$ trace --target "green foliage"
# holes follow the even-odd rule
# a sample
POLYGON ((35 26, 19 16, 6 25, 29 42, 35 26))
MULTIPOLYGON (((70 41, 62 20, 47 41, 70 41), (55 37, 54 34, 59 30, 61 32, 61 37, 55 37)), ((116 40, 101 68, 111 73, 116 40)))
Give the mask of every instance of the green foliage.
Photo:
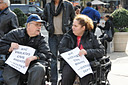
POLYGON ((124 9, 125 8, 121 8, 116 10, 110 15, 114 18, 113 19, 112 21, 116 29, 121 32, 121 31, 125 32, 123 31, 128 31, 128 27, 127 29, 128 25, 128 10, 124 9))
POLYGON ((114 32, 118 32, 120 31, 116 28, 114 28, 114 32))
POLYGON ((19 26, 24 27, 27 19, 27 16, 18 8, 14 9, 13 12, 17 15, 19 24, 19 26))
POLYGON ((125 28, 120 29, 114 28, 115 33, 116 32, 128 32, 128 28, 127 27, 125 28))

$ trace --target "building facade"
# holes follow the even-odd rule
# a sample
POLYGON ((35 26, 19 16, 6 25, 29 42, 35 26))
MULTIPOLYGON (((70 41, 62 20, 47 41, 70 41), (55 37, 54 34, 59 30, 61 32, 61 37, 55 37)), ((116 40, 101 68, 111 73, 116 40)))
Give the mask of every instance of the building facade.
POLYGON ((121 4, 123 8, 128 9, 128 0, 121 0, 121 4))
MULTIPOLYGON (((52 0, 10 0, 11 4, 31 4, 39 6, 40 8, 44 8, 45 4, 51 1, 52 0)), ((115 6, 115 7, 120 5, 121 3, 122 7, 123 7, 127 9, 128 9, 128 0, 99 0, 106 3, 109 3, 111 7, 114 6, 115 6)), ((78 1, 80 5, 86 6, 86 3, 90 1, 90 2, 94 0, 68 0, 72 2, 78 1)))

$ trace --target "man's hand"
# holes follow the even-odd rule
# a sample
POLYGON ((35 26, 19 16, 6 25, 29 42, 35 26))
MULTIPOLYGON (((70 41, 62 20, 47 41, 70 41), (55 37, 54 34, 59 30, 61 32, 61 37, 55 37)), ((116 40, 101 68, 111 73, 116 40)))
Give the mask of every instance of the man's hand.
POLYGON ((79 53, 80 56, 85 55, 87 55, 87 51, 85 49, 81 49, 79 53))
POLYGON ((37 60, 37 57, 35 56, 30 56, 32 57, 28 57, 25 62, 25 66, 28 67, 31 61, 36 60, 37 60))
POLYGON ((12 42, 11 45, 10 49, 9 47, 9 52, 11 52, 15 49, 18 49, 19 48, 19 44, 17 43, 12 42))

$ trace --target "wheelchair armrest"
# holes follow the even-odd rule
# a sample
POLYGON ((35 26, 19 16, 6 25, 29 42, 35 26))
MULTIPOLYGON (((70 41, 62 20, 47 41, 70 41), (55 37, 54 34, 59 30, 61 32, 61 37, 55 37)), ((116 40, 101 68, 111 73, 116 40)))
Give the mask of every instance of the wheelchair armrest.
POLYGON ((101 67, 106 67, 110 65, 111 65, 112 62, 110 61, 104 64, 101 64, 101 67))
POLYGON ((104 56, 98 60, 101 62, 102 61, 110 58, 110 56, 104 56))
POLYGON ((94 67, 98 67, 100 64, 100 62, 96 61, 91 61, 90 64, 92 68, 94 67))

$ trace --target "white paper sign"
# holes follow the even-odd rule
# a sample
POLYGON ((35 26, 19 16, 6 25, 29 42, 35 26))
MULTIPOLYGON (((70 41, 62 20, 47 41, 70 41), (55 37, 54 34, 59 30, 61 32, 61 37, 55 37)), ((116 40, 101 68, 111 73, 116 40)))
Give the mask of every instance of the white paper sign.
POLYGON ((61 54, 61 55, 64 59, 72 68, 79 76, 81 78, 87 75, 88 74, 93 73, 89 62, 83 54, 83 56, 79 56, 79 52, 80 50, 77 46, 76 48, 72 50, 61 54))
POLYGON ((34 55, 35 51, 35 49, 30 47, 26 46, 19 45, 19 48, 12 51, 12 52, 9 57, 6 61, 5 63, 17 70, 22 73, 25 74, 28 68, 28 67, 25 66, 25 62, 26 58, 27 58, 34 55))

